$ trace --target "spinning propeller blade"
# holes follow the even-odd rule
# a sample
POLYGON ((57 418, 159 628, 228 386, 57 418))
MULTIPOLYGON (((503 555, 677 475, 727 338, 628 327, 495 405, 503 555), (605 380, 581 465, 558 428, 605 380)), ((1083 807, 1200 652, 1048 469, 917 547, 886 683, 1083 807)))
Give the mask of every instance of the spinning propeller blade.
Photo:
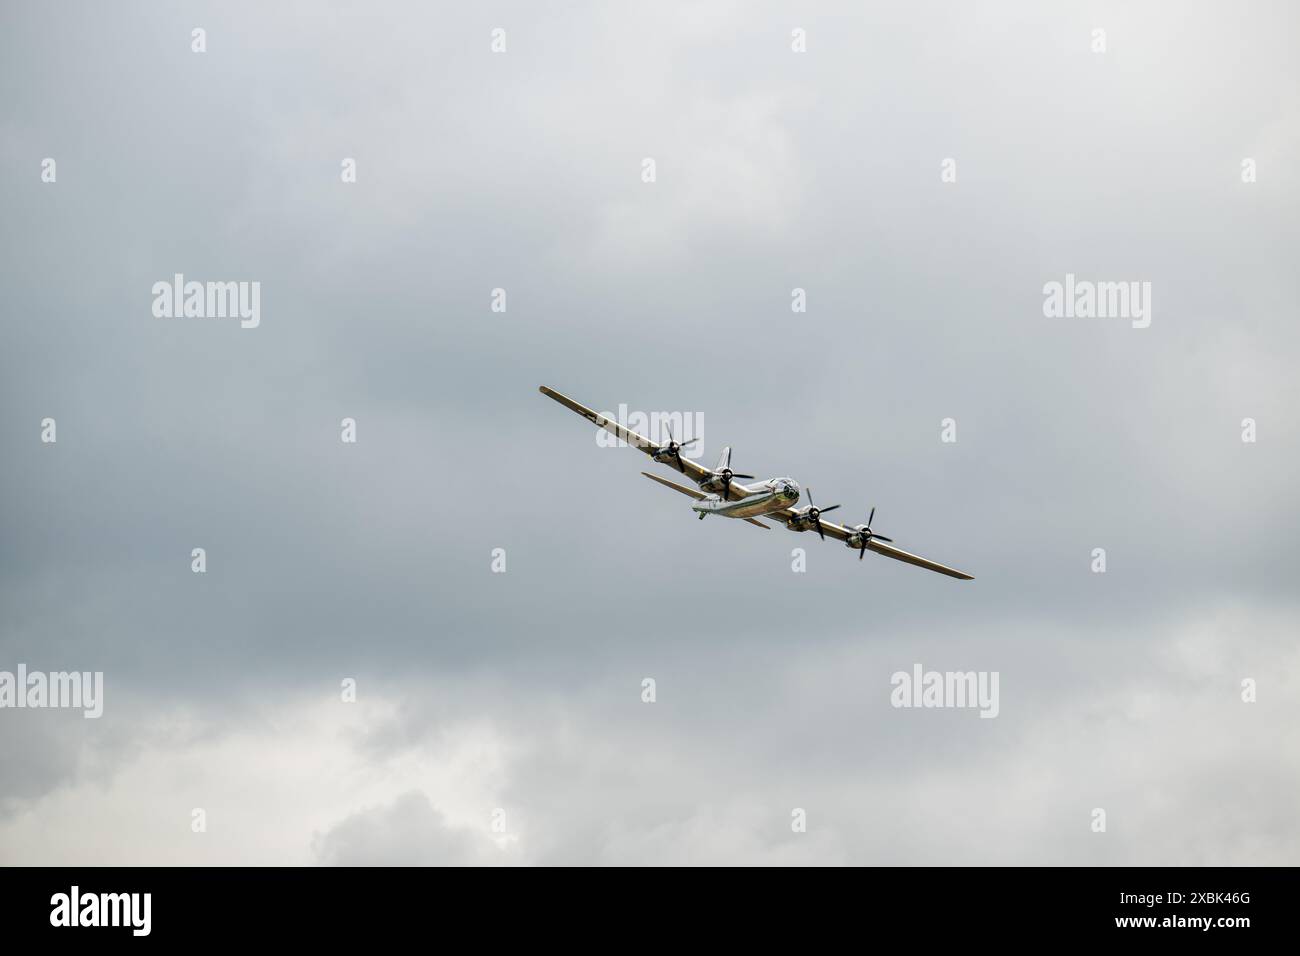
POLYGON ((871 530, 871 525, 874 518, 875 508, 873 505, 868 520, 865 526, 859 526, 856 533, 859 535, 861 543, 859 559, 862 560, 865 554, 865 551, 870 540, 874 539, 892 543, 894 539, 875 533, 871 530))
POLYGON ((809 506, 805 514, 812 522, 822 540, 825 541, 825 535, 820 520, 820 516, 841 506, 837 504, 823 509, 819 509, 814 505, 810 487, 806 487, 806 491, 808 496, 809 506))

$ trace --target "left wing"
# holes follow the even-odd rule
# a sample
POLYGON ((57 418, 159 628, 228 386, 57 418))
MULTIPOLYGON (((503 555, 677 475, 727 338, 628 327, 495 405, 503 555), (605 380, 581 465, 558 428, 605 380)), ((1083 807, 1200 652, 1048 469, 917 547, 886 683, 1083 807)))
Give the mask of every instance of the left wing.
MULTIPOLYGON (((891 545, 873 539, 867 542, 867 549, 887 557, 961 580, 973 580, 973 576, 966 573, 896 548, 891 545)), ((824 522, 822 528, 829 530, 824 522)))
MULTIPOLYGON (((648 455, 653 455, 659 446, 646 437, 544 385, 539 387, 540 392, 592 422, 616 437, 639 449, 648 455)), ((680 460, 679 471, 697 483, 703 481, 712 474, 710 470, 683 456, 680 460)), ((677 467, 676 462, 672 462, 669 467, 677 467)))
MULTIPOLYGON (((958 570, 905 551, 873 538, 867 542, 867 549, 883 556, 962 580, 973 580, 973 576, 958 570)), ((821 526, 826 535, 847 542, 855 532, 850 528, 822 519, 821 526)), ((769 513, 771 518, 785 522, 794 516, 794 510, 788 508, 769 513)))

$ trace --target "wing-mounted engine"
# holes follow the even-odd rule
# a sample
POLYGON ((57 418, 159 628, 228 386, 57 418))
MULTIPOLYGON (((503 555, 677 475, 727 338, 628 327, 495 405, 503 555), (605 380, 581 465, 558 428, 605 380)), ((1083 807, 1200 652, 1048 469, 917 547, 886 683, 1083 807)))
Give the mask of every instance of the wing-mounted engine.
POLYGON ((869 542, 873 539, 891 543, 894 539, 872 532, 871 525, 876 508, 872 507, 867 523, 854 526, 850 535, 846 540, 846 546, 852 549, 859 550, 859 560, 863 558, 869 542))
POLYGON ((796 510, 787 523, 787 528, 796 531, 816 530, 821 538, 825 541, 825 534, 820 521, 820 516, 825 513, 842 507, 838 504, 819 509, 814 505, 810 486, 804 489, 808 496, 809 506, 796 510))
POLYGON ((668 432, 669 442, 665 445, 657 447, 651 452, 651 456, 654 461, 674 467, 684 474, 685 470, 681 456, 681 450, 698 442, 698 438, 692 439, 686 442, 679 443, 673 437, 670 430, 666 424, 664 429, 668 432))
POLYGON ((755 479, 754 475, 736 473, 730 468, 731 446, 725 446, 721 454, 717 465, 708 478, 698 483, 702 491, 718 494, 724 501, 730 500, 731 486, 733 479, 755 479))

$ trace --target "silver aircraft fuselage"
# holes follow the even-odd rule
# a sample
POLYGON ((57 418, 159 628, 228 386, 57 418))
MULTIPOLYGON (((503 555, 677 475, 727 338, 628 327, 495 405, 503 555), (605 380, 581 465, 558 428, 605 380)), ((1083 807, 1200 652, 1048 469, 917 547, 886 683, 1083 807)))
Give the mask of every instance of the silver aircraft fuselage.
POLYGON ((758 517, 793 506, 800 496, 799 484, 790 478, 775 478, 748 486, 732 483, 730 491, 731 500, 724 501, 718 494, 710 494, 692 504, 692 509, 701 514, 715 514, 732 518, 751 518, 758 517))

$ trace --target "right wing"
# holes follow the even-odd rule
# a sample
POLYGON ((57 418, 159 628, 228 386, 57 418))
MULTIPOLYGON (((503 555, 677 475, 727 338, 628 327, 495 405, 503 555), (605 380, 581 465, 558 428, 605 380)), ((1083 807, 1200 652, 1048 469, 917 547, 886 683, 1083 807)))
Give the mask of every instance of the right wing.
MULTIPOLYGON (((592 422, 616 437, 639 449, 648 455, 653 455, 658 446, 646 437, 548 387, 543 385, 539 387, 540 392, 592 422)), ((683 456, 680 460, 681 466, 678 470, 697 483, 702 482, 712 474, 710 470, 683 456)), ((676 463, 670 463, 670 467, 676 467, 676 463)))

